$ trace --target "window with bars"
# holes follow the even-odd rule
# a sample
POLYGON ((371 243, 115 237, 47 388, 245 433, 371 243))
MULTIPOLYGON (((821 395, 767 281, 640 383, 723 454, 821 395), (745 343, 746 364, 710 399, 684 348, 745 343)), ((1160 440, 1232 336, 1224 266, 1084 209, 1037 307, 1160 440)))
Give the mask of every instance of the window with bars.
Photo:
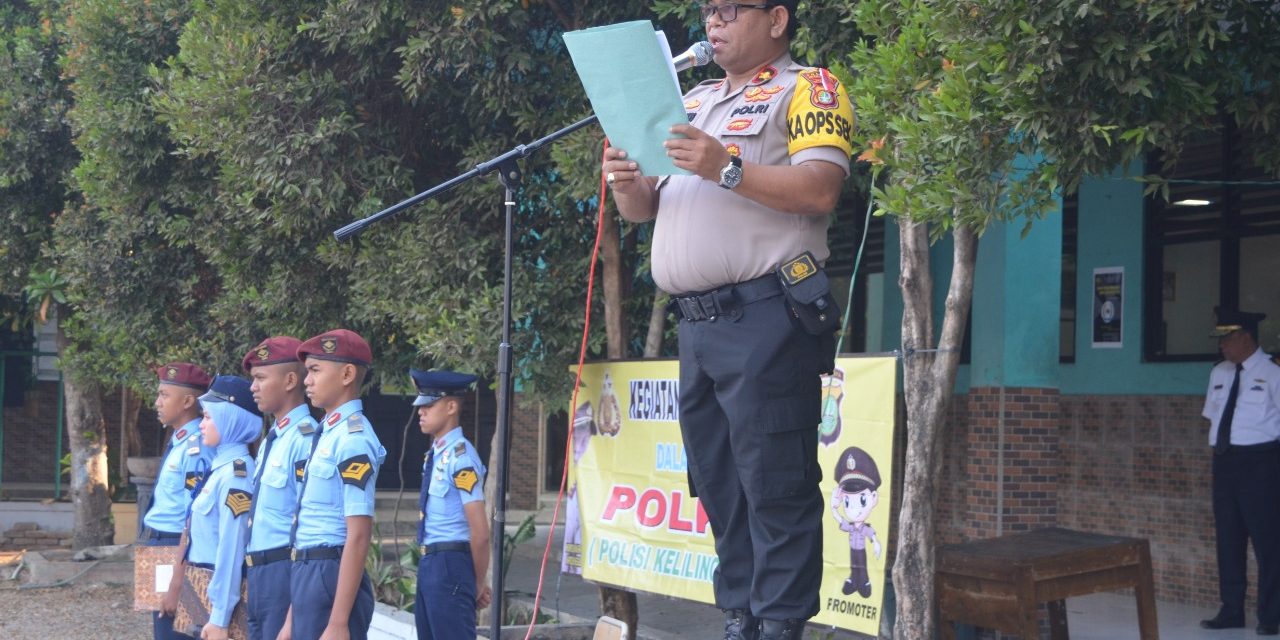
MULTIPOLYGON (((1216 341, 1207 336, 1215 322, 1215 306, 1267 313, 1259 329, 1259 341, 1269 353, 1280 347, 1280 184, 1252 162, 1248 142, 1228 120, 1217 132, 1201 136, 1185 146, 1166 178, 1170 180, 1168 200, 1157 195, 1147 199, 1145 220, 1144 357, 1152 361, 1218 360, 1216 341)), ((1151 158, 1152 167, 1162 166, 1163 155, 1151 158)))

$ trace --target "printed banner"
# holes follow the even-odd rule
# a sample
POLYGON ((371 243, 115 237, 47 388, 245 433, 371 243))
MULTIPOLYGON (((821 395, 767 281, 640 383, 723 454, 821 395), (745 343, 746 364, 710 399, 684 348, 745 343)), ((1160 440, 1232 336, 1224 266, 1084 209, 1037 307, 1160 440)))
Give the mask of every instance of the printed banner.
MULTIPOLYGON (((578 574, 591 581, 713 604, 712 582, 718 562, 707 517, 698 500, 689 496, 686 459, 679 428, 678 364, 674 359, 586 364, 571 434, 573 451, 562 571, 578 574)), ((891 482, 896 376, 895 358, 839 358, 834 376, 824 377, 818 458, 822 468, 824 564, 820 612, 812 621, 873 636, 878 632, 883 599, 891 482)))
POLYGON ((1094 287, 1092 327, 1092 348, 1121 348, 1123 344, 1124 302, 1124 267, 1109 267, 1107 268, 1095 268, 1093 274, 1094 287))

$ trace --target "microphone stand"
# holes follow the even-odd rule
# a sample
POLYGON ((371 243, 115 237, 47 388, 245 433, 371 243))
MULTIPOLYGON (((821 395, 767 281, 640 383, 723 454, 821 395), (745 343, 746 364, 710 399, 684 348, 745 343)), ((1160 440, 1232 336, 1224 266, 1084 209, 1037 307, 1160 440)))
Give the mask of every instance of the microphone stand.
POLYGON ((504 186, 505 226, 502 334, 497 363, 498 385, 498 412, 495 439, 497 458, 495 477, 497 485, 491 529, 491 570, 493 586, 490 633, 490 640, 500 640, 504 595, 503 561, 506 517, 505 507, 508 484, 509 437, 511 412, 512 372, 511 334, 512 318, 513 228, 516 208, 516 192, 523 178, 517 160, 527 157, 549 143, 597 122, 597 116, 593 115, 528 144, 515 147, 509 151, 477 165, 471 170, 370 216, 347 225, 334 232, 335 239, 341 241, 356 237, 372 224, 449 190, 472 179, 497 171, 499 182, 504 186))

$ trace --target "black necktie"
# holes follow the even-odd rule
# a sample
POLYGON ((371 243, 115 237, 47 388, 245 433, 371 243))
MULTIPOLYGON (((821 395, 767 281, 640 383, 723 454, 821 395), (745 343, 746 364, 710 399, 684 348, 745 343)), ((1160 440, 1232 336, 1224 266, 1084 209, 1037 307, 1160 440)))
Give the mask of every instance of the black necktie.
POLYGON ((269 429, 264 442, 261 462, 255 471, 251 501, 250 516, 248 522, 248 532, 246 538, 246 547, 251 539, 252 533, 252 528, 261 489, 260 481, 267 463, 272 444, 278 435, 278 430, 273 424, 269 429))
POLYGON ((1215 453, 1220 454, 1225 453, 1231 445, 1231 431, 1240 385, 1240 375, 1243 369, 1243 364, 1237 364, 1234 378, 1231 386, 1223 413, 1219 423, 1216 441, 1214 447, 1215 453))
POLYGON ((420 493, 420 521, 418 543, 423 544, 425 540, 425 520, 427 505, 429 487, 432 475, 435 451, 435 447, 431 446, 428 451, 423 469, 420 493))

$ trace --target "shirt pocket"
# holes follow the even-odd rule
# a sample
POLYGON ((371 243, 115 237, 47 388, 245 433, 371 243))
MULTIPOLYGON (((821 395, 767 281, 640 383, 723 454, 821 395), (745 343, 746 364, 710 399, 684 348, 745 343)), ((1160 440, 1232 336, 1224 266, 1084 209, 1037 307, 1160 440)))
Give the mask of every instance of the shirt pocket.
POLYGON ((331 460, 317 458, 310 461, 307 466, 306 486, 303 496, 303 504, 325 506, 338 506, 340 493, 332 481, 337 473, 336 464, 331 460))
POLYGON ((428 491, 428 494, 433 497, 441 498, 447 495, 449 488, 449 480, 446 476, 438 480, 433 479, 430 483, 428 491))
POLYGON ((192 512, 206 517, 213 509, 216 503, 213 493, 209 491, 203 491, 192 501, 192 512))
POLYGON ((293 493, 285 490, 288 483, 288 472, 278 468, 271 468, 266 471, 260 481, 267 490, 259 490, 259 496, 262 507, 280 513, 289 513, 294 508, 296 499, 293 493))

